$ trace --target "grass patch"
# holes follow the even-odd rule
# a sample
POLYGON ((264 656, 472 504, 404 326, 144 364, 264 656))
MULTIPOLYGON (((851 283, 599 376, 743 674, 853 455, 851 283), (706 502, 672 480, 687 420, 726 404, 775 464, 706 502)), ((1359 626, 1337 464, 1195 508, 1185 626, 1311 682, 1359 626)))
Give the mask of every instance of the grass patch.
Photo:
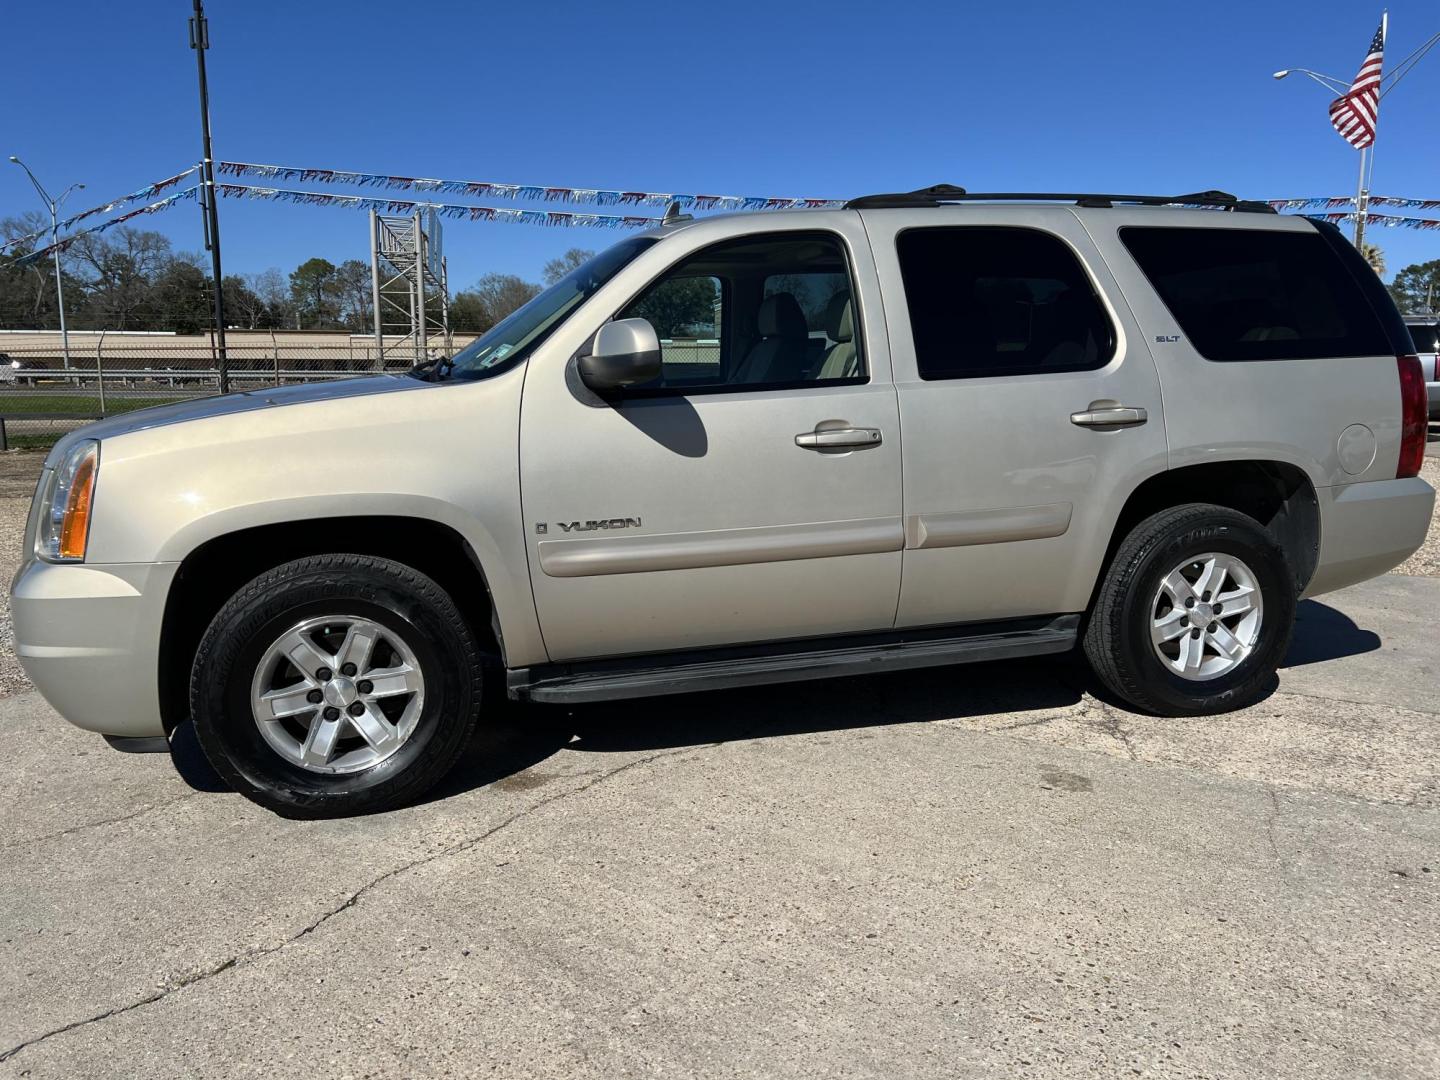
MULTIPOLYGON (((20 392, 9 394, 0 388, 0 415, 18 418, 37 413, 70 413, 99 416, 102 411, 99 396, 20 392)), ((171 395, 138 397, 120 394, 107 394, 104 411, 107 416, 190 399, 190 396, 171 395)))

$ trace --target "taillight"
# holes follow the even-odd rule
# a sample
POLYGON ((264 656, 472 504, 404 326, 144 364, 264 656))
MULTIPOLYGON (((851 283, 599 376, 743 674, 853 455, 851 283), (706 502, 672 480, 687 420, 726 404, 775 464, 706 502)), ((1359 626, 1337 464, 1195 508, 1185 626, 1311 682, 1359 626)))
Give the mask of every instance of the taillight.
POLYGON ((1421 470, 1427 434, 1427 393, 1420 361, 1417 355, 1399 355, 1397 359, 1401 394, 1402 418, 1400 447, 1396 478, 1415 477, 1421 470))

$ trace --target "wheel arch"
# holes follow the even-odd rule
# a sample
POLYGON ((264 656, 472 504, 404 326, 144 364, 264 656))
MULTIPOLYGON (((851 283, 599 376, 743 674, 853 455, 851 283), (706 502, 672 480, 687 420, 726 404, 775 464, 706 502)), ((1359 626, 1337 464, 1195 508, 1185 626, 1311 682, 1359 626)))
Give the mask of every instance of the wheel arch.
POLYGON ((252 578, 280 564, 311 555, 339 553, 369 555, 392 559, 427 575, 451 595, 483 645, 503 665, 505 652, 501 622, 482 563, 469 541, 454 526, 431 518, 373 514, 276 521, 221 533, 202 541, 182 559, 167 594, 161 628, 157 670, 160 711, 167 732, 188 717, 188 690, 190 671, 201 636, 226 600, 252 578))
POLYGON ((1293 463, 1275 460, 1243 459, 1186 465, 1156 473, 1144 479, 1131 492, 1122 507, 1113 528, 1096 593, 1120 543, 1138 523, 1153 514, 1184 503, 1211 503, 1227 507, 1255 519, 1278 540, 1295 572, 1297 593, 1303 591, 1318 567, 1321 532, 1319 504, 1314 484, 1305 470, 1293 463))

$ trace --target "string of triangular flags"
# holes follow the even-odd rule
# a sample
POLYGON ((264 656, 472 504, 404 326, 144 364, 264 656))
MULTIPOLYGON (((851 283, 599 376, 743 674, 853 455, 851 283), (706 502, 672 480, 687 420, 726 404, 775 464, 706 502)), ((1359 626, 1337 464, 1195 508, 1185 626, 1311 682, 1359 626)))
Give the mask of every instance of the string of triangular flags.
POLYGON ((837 208, 843 205, 844 199, 725 195, 690 193, 637 191, 410 177, 350 171, 224 161, 216 164, 218 174, 278 181, 290 181, 438 193, 508 201, 559 202, 582 205, 614 206, 619 205, 663 207, 676 202, 684 209, 717 210, 764 210, 810 208, 837 208))
MULTIPOLYGON (((842 201, 831 199, 734 196, 617 190, 434 179, 221 161, 216 166, 221 174, 310 181, 376 188, 488 196, 504 200, 602 205, 659 206, 675 203, 698 210, 816 208, 843 206, 842 201)), ((646 215, 620 215, 570 211, 505 208, 456 203, 341 194, 218 182, 215 187, 222 197, 321 205, 397 214, 424 211, 454 219, 515 223, 551 227, 648 228, 660 219, 646 215)), ((57 251, 63 252, 82 236, 99 233, 139 216, 156 213, 197 196, 198 184, 61 238, 58 242, 27 253, 16 260, 18 265, 28 265, 57 251)), ((1440 209, 1440 201, 1376 195, 1367 198, 1366 226, 1428 230, 1440 229, 1440 219, 1376 213, 1369 208, 1440 209)), ((1339 224, 1355 220, 1355 195, 1269 200, 1277 211, 1329 210, 1298 215, 1339 224)), ((197 172, 197 165, 105 204, 95 206, 58 223, 62 232, 89 218, 153 196, 197 172)), ((45 236, 50 230, 44 229, 4 240, 0 253, 45 236)))

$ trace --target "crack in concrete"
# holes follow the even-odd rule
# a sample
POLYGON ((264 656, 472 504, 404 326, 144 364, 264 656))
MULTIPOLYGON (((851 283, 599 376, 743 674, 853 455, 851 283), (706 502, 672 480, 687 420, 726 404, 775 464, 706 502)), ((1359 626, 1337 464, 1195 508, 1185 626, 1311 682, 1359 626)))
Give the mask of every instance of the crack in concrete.
MULTIPOLYGON (((1130 732, 1122 726, 1118 717, 1102 699, 1087 695, 1087 699, 1095 702, 1098 707, 1098 716, 1091 726, 1119 742, 1131 760, 1137 762, 1141 760, 1131 740, 1130 732)), ((1089 722, 1089 708, 1080 714, 1089 722)))
MULTIPOLYGON (((1440 711, 1436 711, 1375 701, 1367 701, 1334 696, 1325 694, 1309 693, 1283 688, 1274 691, 1273 697, 1294 697, 1333 703, 1345 703, 1364 707, 1414 713, 1421 716, 1433 717, 1440 716, 1440 711)), ((1256 704, 1265 704, 1263 700, 1256 704)))
POLYGON ((144 997, 86 1018, 71 1022, 28 1039, 0 1053, 0 1062, 5 1062, 26 1050, 57 1036, 113 1018, 162 1000, 179 991, 206 981, 227 971, 286 949, 317 931, 332 919, 355 907, 363 897, 385 883, 415 869, 471 850, 525 818, 551 805, 583 793, 621 774, 661 759, 686 756, 725 745, 717 742, 654 753, 601 773, 589 782, 537 801, 483 832, 407 862, 375 877, 355 890, 342 902, 323 913, 302 929, 280 942, 237 954, 216 965, 187 975, 144 997))
POLYGON ((151 803, 131 812, 113 817, 79 824, 53 832, 0 844, 0 850, 6 851, 29 846, 81 832, 135 819, 170 807, 208 792, 192 791, 185 794, 155 803, 151 803))

